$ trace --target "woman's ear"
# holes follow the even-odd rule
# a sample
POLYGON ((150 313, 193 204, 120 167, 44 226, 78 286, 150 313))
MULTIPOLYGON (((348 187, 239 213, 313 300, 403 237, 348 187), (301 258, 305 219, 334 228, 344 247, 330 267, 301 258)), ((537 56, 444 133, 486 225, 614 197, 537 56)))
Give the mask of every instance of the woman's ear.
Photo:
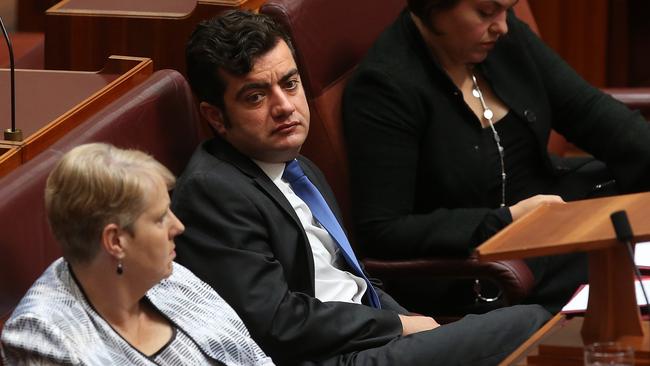
POLYGON ((223 111, 219 108, 209 103, 205 102, 201 102, 199 106, 200 112, 216 132, 223 138, 225 138, 227 131, 223 111))
POLYGON ((115 258, 120 259, 124 257, 125 245, 125 238, 126 232, 120 228, 117 224, 111 223, 106 225, 102 231, 101 242, 102 246, 106 252, 110 255, 115 258))

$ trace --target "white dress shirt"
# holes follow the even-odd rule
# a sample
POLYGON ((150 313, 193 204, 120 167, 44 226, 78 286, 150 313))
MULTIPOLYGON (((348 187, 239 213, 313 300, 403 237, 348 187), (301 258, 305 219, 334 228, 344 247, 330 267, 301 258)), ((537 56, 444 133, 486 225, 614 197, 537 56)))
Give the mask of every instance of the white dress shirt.
POLYGON ((339 254, 340 249, 330 234, 314 219, 310 210, 306 203, 294 193, 290 185, 281 178, 285 168, 285 163, 267 163, 254 160, 257 165, 266 173, 287 199, 295 211, 306 233, 313 255, 315 274, 315 297, 322 301, 338 301, 356 303, 360 304, 367 288, 367 284, 364 279, 339 268, 346 268, 345 259, 339 254))

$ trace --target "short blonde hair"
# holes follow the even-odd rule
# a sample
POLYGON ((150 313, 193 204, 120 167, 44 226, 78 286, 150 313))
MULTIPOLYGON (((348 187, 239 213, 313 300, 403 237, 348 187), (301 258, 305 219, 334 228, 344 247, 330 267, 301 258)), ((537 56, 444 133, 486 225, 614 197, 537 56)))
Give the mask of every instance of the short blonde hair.
POLYGON ((141 151, 121 149, 107 143, 92 143, 75 147, 63 156, 48 177, 45 192, 45 204, 51 228, 55 237, 61 244, 64 258, 72 263, 83 263, 92 260, 100 249, 100 239, 105 226, 113 222, 131 233, 136 219, 144 210, 146 190, 150 189, 150 184, 160 177, 170 190, 175 182, 175 177, 168 169, 149 155, 141 151))

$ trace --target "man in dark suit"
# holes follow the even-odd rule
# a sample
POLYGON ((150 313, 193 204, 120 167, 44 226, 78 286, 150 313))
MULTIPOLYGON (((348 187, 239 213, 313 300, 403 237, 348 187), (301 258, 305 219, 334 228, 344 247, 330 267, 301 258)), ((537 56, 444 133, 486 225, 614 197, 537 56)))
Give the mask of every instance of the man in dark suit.
POLYGON ((198 148, 176 187, 171 208, 186 225, 186 232, 177 242, 178 260, 216 289, 237 311, 258 343, 278 364, 391 365, 494 365, 547 321, 549 314, 537 305, 501 309, 481 316, 468 316, 452 324, 440 326, 430 317, 411 315, 363 273, 340 226, 340 217, 334 197, 321 172, 299 152, 309 130, 309 111, 288 36, 266 16, 240 11, 234 11, 198 25, 187 46, 188 78, 200 101, 200 111, 219 135, 198 148), (323 204, 314 206, 313 196, 323 204), (309 194, 304 197, 303 182, 309 194))

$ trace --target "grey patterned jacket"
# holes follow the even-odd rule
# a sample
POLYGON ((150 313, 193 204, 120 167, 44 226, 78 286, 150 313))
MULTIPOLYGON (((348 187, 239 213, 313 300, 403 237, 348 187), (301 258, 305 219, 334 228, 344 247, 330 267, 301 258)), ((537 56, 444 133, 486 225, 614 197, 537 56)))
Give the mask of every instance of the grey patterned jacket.
MULTIPOLYGON (((153 365, 152 361, 127 343, 90 305, 74 279, 66 262, 60 258, 53 263, 33 285, 21 301, 4 327, 1 339, 4 356, 5 365, 44 364, 99 365, 153 365)), ((190 337, 207 357, 227 365, 273 365, 272 361, 251 338, 247 329, 236 313, 216 292, 181 265, 174 263, 173 274, 148 291, 146 296, 157 309, 190 337)))

